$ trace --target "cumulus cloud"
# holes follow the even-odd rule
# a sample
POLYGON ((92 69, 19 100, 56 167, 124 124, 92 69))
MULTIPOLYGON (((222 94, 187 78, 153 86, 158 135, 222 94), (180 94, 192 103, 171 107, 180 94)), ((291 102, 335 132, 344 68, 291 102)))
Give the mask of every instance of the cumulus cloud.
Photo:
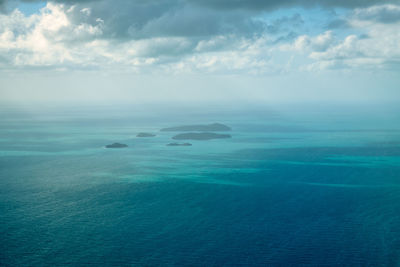
POLYGON ((285 44, 280 46, 280 49, 284 51, 288 51, 292 50, 302 52, 308 52, 312 51, 312 52, 316 51, 320 52, 325 51, 330 47, 333 45, 336 40, 334 36, 332 30, 331 32, 330 30, 316 36, 312 37, 308 35, 302 35, 297 38, 292 44, 285 44))
MULTIPOLYGON (((301 23, 301 17, 297 14, 291 17, 284 17, 270 22, 248 18, 236 12, 217 18, 219 14, 204 12, 200 9, 183 8, 178 10, 173 9, 169 12, 148 20, 150 16, 134 17, 135 21, 129 20, 126 36, 122 34, 108 21, 109 17, 97 17, 96 8, 77 5, 68 5, 49 2, 38 14, 27 16, 16 10, 9 14, 0 15, 0 54, 5 55, 6 62, 11 66, 40 66, 97 68, 110 67, 127 68, 135 71, 141 68, 145 70, 147 66, 153 66, 154 70, 172 71, 181 70, 183 65, 186 71, 208 71, 220 71, 218 69, 254 72, 254 68, 260 68, 266 65, 265 51, 269 49, 266 44, 274 38, 265 38, 265 31, 274 34, 281 25, 287 25, 292 22, 301 23)), ((148 11, 149 6, 145 4, 141 11, 148 11)))
MULTIPOLYGON (((27 16, 17 10, 4 14, 0 14, 0 68, 43 66, 58 68, 110 68, 134 71, 193 72, 215 72, 280 73, 291 68, 346 68, 371 66, 380 67, 398 61, 399 25, 398 17, 400 5, 390 4, 369 6, 382 1, 333 1, 328 0, 298 1, 291 0, 277 1, 247 1, 235 0, 231 1, 221 0, 211 1, 201 0, 179 0, 135 1, 121 0, 118 5, 111 1, 101 0, 89 1, 51 1, 37 14, 27 16), (358 7, 343 17, 335 17, 342 25, 346 25, 346 32, 336 33, 337 26, 327 30, 322 27, 314 27, 310 30, 300 11, 272 16, 268 10, 288 6, 358 7), (307 56, 307 61, 297 60, 296 55, 307 56)), ((0 0, 3 6, 7 2, 0 0)))
POLYGON ((315 36, 304 35, 297 38, 292 44, 288 45, 282 46, 283 49, 289 49, 300 51, 307 54, 314 62, 305 67, 312 70, 319 69, 341 69, 345 68, 370 69, 397 69, 400 64, 400 20, 396 20, 396 14, 400 10, 400 6, 388 5, 383 5, 354 10, 347 18, 346 22, 352 30, 357 33, 348 34, 341 39, 333 36, 330 30, 321 35, 315 36), (392 16, 385 17, 388 12, 392 16))
POLYGON ((71 47, 74 47, 72 43, 90 39, 102 34, 102 29, 103 25, 100 21, 94 25, 84 23, 76 24, 72 23, 68 18, 67 14, 68 12, 63 5, 59 5, 48 3, 46 7, 42 9, 40 14, 34 15, 27 17, 17 10, 8 15, 0 15, 0 51, 8 60, 10 64, 19 66, 28 65, 49 65, 58 64, 74 60, 72 51, 67 48, 67 44, 71 43, 71 47))
POLYGON ((318 61, 317 65, 323 67, 336 68, 340 67, 345 68, 361 68, 378 69, 386 68, 395 63, 400 65, 400 49, 398 44, 400 43, 400 36, 398 32, 398 27, 382 28, 377 26, 369 31, 369 37, 365 38, 355 35, 350 35, 336 45, 322 52, 313 51, 309 57, 318 61))

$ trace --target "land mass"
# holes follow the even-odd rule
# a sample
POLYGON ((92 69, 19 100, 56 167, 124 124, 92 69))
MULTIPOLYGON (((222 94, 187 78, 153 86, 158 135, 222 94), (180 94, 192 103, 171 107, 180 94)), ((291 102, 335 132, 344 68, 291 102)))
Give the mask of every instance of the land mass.
POLYGON ((231 129, 230 127, 223 124, 217 123, 212 123, 214 124, 202 125, 189 125, 164 128, 159 131, 205 131, 203 132, 210 131, 230 131, 231 129))
POLYGON ((139 133, 135 136, 138 137, 154 137, 157 135, 150 133, 139 133))
POLYGON ((179 140, 207 140, 216 139, 231 138, 231 135, 227 134, 223 134, 211 133, 205 132, 207 133, 184 133, 173 136, 172 139, 179 140))
POLYGON ((167 146, 192 146, 192 144, 188 143, 171 143, 167 144, 167 146))
POLYGON ((128 145, 119 143, 114 143, 112 144, 104 146, 107 148, 123 148, 128 147, 128 145))

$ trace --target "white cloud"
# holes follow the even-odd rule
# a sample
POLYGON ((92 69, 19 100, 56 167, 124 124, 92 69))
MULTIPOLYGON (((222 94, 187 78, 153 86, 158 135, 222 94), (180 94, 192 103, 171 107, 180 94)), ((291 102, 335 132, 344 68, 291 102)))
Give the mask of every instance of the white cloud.
POLYGON ((335 40, 332 31, 326 31, 326 32, 318 36, 312 40, 312 47, 314 51, 325 51, 333 44, 335 40))
POLYGON ((89 8, 84 8, 80 10, 81 13, 87 16, 90 16, 91 14, 91 9, 89 8))
POLYGON ((347 22, 351 27, 350 31, 356 32, 347 35, 341 39, 335 38, 332 31, 328 31, 322 34, 315 36, 304 35, 299 37, 290 45, 282 45, 280 49, 285 50, 300 51, 307 54, 310 59, 315 61, 309 65, 302 68, 311 70, 322 69, 349 69, 353 68, 360 69, 391 69, 393 65, 400 64, 400 21, 391 20, 389 24, 387 20, 377 19, 381 14, 390 11, 392 15, 394 11, 400 11, 400 6, 388 5, 383 5, 360 9, 356 9, 351 16, 348 17, 347 22))
POLYGON ((334 44, 335 40, 332 30, 331 32, 330 30, 314 37, 312 37, 308 35, 302 35, 295 39, 293 43, 291 44, 284 44, 280 46, 280 49, 284 51, 290 51, 292 50, 301 52, 318 51, 324 51, 334 44))
POLYGON ((16 10, 9 14, 0 14, 0 57, 3 61, 1 67, 44 66, 67 69, 71 67, 121 69, 138 72, 144 71, 228 73, 244 72, 258 74, 287 72, 296 69, 357 68, 383 68, 389 64, 400 63, 400 21, 389 22, 376 19, 377 14, 385 13, 395 14, 400 6, 386 5, 357 9, 347 19, 347 24, 352 26, 354 33, 338 34, 331 30, 313 35, 300 35, 291 43, 275 43, 276 37, 270 36, 267 32, 249 36, 232 33, 202 36, 151 36, 141 39, 128 39, 114 38, 104 34, 107 27, 105 19, 92 16, 92 8, 62 5, 49 2, 38 14, 27 16, 16 10))
MULTIPOLYGON (((93 24, 86 23, 87 19, 73 19, 68 16, 74 11, 74 6, 68 7, 60 4, 48 3, 37 15, 25 16, 17 10, 8 15, 0 15, 0 21, 4 22, 0 28, 0 53, 6 56, 10 66, 52 66, 56 68, 62 68, 74 66, 94 68, 126 68, 132 71, 147 71, 148 67, 152 66, 152 71, 175 72, 221 72, 225 71, 260 72, 270 71, 271 67, 269 63, 271 47, 268 46, 268 39, 264 36, 256 38, 239 38, 234 35, 220 35, 199 41, 188 37, 154 37, 137 40, 124 40, 105 38, 101 39, 104 26, 104 21, 100 18, 95 19, 93 24)), ((78 12, 85 16, 90 16, 91 10, 83 8, 78 12)))
POLYGON ((96 25, 92 25, 85 23, 75 24, 71 22, 67 15, 64 5, 49 3, 41 10, 40 14, 35 14, 27 17, 17 10, 13 11, 10 15, 0 15, 0 22, 2 22, 0 28, 0 53, 5 55, 12 65, 21 66, 47 66, 61 64, 68 62, 73 62, 75 58, 73 45, 71 45, 72 49, 66 44, 101 35, 103 24, 99 21, 96 25))

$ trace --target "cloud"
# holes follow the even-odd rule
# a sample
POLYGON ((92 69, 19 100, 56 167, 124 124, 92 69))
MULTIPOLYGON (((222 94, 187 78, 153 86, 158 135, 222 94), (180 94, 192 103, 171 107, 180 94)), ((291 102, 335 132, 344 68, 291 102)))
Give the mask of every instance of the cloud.
POLYGON ((336 26, 332 29, 316 35, 306 34, 300 35, 296 39, 289 43, 284 43, 279 46, 280 50, 306 56, 306 60, 299 67, 299 69, 312 71, 329 69, 364 70, 381 70, 398 71, 400 64, 400 19, 397 18, 400 14, 400 5, 388 5, 386 4, 363 8, 357 8, 348 14, 337 18, 344 27, 339 27, 339 31, 335 35, 336 26))
POLYGON ((345 29, 350 27, 346 19, 336 18, 330 21, 329 21, 326 27, 326 29, 331 29, 329 30, 338 29, 345 29))
MULTIPOLYGON (((89 68, 127 68, 133 71, 144 70, 151 65, 154 70, 171 71, 182 70, 181 66, 185 65, 185 71, 206 71, 205 66, 210 66, 209 71, 237 70, 254 72, 254 68, 266 65, 265 51, 255 51, 259 49, 268 50, 267 45, 273 38, 265 37, 266 31, 275 34, 284 25, 303 23, 299 14, 270 21, 257 20, 235 12, 222 16, 215 12, 203 12, 204 10, 185 7, 177 7, 159 16, 145 15, 133 18, 127 21, 119 20, 114 22, 124 24, 123 26, 110 23, 109 18, 98 17, 97 6, 68 5, 49 2, 38 14, 27 16, 16 10, 9 14, 0 15, 0 54, 4 56, 10 67, 35 67, 52 66, 56 68, 82 67, 89 68), (124 27, 129 25, 127 32, 122 34, 124 27)), ((150 12, 148 3, 143 5, 138 13, 150 12)))
POLYGON ((338 68, 377 69, 387 69, 395 63, 400 64, 400 49, 398 44, 400 43, 400 36, 398 32, 398 27, 384 28, 377 26, 369 31, 368 38, 361 37, 356 35, 350 35, 336 45, 331 47, 325 51, 320 52, 314 51, 310 54, 310 58, 317 60, 317 64, 323 68, 338 68))
POLYGON ((42 9, 40 14, 34 15, 27 17, 17 10, 8 15, 0 15, 0 51, 8 60, 11 65, 20 66, 28 65, 32 66, 53 65, 75 61, 72 53, 73 49, 68 49, 67 44, 73 47, 75 42, 80 42, 92 39, 101 34, 103 25, 100 20, 94 25, 83 23, 75 24, 70 21, 68 17, 68 12, 64 6, 48 3, 46 7, 42 9))
POLYGON ((256 33, 262 32, 264 27, 264 23, 252 19, 252 17, 240 12, 233 12, 225 14, 221 14, 214 11, 198 9, 191 7, 183 7, 181 8, 172 10, 163 14, 159 17, 149 20, 142 24, 132 23, 129 27, 127 31, 130 37, 136 39, 152 37, 171 36, 198 37, 214 36, 224 34, 233 34, 250 35, 256 33))
POLYGON ((400 3, 398 0, 388 0, 384 1, 380 0, 310 0, 306 1, 300 0, 273 0, 269 1, 261 0, 186 0, 187 3, 192 3, 209 7, 223 9, 237 9, 260 10, 269 10, 278 8, 293 7, 313 7, 317 6, 324 7, 343 7, 347 8, 364 7, 378 4, 382 4, 382 2, 389 3, 400 3))
POLYGON ((355 33, 349 34, 342 39, 336 38, 329 32, 314 37, 306 35, 300 36, 290 45, 282 46, 285 49, 290 49, 300 51, 307 53, 310 59, 315 61, 306 67, 313 70, 318 69, 376 69, 397 70, 400 65, 400 20, 395 20, 395 14, 400 10, 400 6, 386 5, 381 6, 376 6, 363 9, 357 9, 347 18, 346 22, 355 33), (393 15, 385 18, 382 15, 388 13, 393 15))
POLYGON ((309 5, 358 7, 347 15, 333 17, 347 26, 339 29, 335 27, 327 30, 315 22, 310 23, 299 10, 284 13, 280 12, 265 12, 265 10, 275 7, 300 5, 300 1, 245 1, 232 1, 232 7, 224 6, 225 1, 187 1, 183 0, 145 1, 131 1, 123 0, 117 5, 110 1, 101 0, 97 1, 57 1, 62 3, 50 2, 37 14, 27 16, 16 10, 7 14, 0 14, 0 48, 1 68, 45 67, 61 69, 77 68, 98 69, 111 69, 138 72, 188 72, 273 74, 302 69, 354 68, 394 66, 398 60, 399 22, 395 19, 400 8, 397 4, 360 7, 378 1, 310 1, 309 5))
MULTIPOLYGON (((99 9, 103 8, 107 6, 114 11, 119 7, 120 11, 128 10, 133 11, 132 7, 139 7, 139 9, 146 9, 146 7, 152 7, 155 9, 155 13, 159 13, 160 8, 165 10, 178 5, 193 6, 202 6, 210 9, 229 10, 238 9, 256 11, 263 11, 280 8, 293 7, 330 7, 340 7, 349 8, 366 7, 374 5, 378 5, 383 3, 392 4, 399 4, 400 0, 327 0, 310 0, 306 1, 300 0, 271 0, 267 1, 263 0, 163 0, 165 1, 157 0, 152 1, 136 0, 120 0, 116 6, 115 2, 104 0, 54 0, 52 2, 70 5, 77 4, 89 4, 93 6, 99 6, 99 9)), ((0 8, 5 10, 7 5, 11 2, 15 2, 15 0, 0 0, 0 8)), ((23 2, 38 2, 42 0, 20 0, 23 2)))
MULTIPOLYGON (((306 1, 296 0, 274 0, 270 1, 260 0, 159 0, 152 1, 136 0, 119 0, 118 4, 108 0, 56 0, 52 2, 77 7, 69 16, 72 21, 80 19, 82 13, 88 15, 88 20, 99 18, 105 20, 104 36, 115 38, 133 38, 138 39, 151 37, 180 36, 198 36, 228 34, 239 32, 243 34, 250 34, 259 33, 265 25, 254 19, 265 12, 281 8, 294 7, 302 7, 306 8, 317 7, 344 7, 348 8, 361 7, 366 7, 383 2, 379 0, 310 0, 306 1)), ((9 1, 5 0, 0 0, 0 6, 6 6, 9 1)), ((400 3, 400 0, 386 0, 385 3, 400 3)), ((36 0, 25 0, 25 2, 33 2, 36 0)), ((95 21, 87 21, 91 24, 95 21)))
POLYGON ((284 51, 288 51, 292 50, 302 52, 308 52, 312 51, 312 52, 316 51, 320 52, 325 51, 334 44, 336 40, 334 36, 332 30, 331 32, 330 30, 323 33, 313 37, 306 35, 302 35, 298 37, 297 38, 292 44, 285 44, 280 46, 280 49, 284 51))
POLYGON ((354 13, 354 19, 362 21, 373 21, 381 23, 395 23, 400 21, 400 6, 394 5, 390 5, 386 4, 388 5, 374 6, 368 8, 360 9, 356 9, 354 13))

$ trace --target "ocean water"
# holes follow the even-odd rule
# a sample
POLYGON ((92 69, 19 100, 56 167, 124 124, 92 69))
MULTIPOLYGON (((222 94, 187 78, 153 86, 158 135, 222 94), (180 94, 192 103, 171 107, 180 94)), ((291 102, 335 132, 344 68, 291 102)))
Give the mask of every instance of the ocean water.
POLYGON ((132 108, 92 108, 78 109, 56 108, 41 111, 3 106, 0 116, 0 266, 7 266, 226 266, 400 266, 400 113, 397 109, 319 107, 222 111, 182 112, 178 110, 148 111, 132 108), (168 147, 173 133, 159 131, 162 127, 219 122, 232 126, 231 139, 192 141, 192 147, 168 147), (128 144, 125 149, 104 149, 105 145, 116 142, 128 144), (158 135, 153 138, 135 138, 137 132, 151 132, 158 135))

